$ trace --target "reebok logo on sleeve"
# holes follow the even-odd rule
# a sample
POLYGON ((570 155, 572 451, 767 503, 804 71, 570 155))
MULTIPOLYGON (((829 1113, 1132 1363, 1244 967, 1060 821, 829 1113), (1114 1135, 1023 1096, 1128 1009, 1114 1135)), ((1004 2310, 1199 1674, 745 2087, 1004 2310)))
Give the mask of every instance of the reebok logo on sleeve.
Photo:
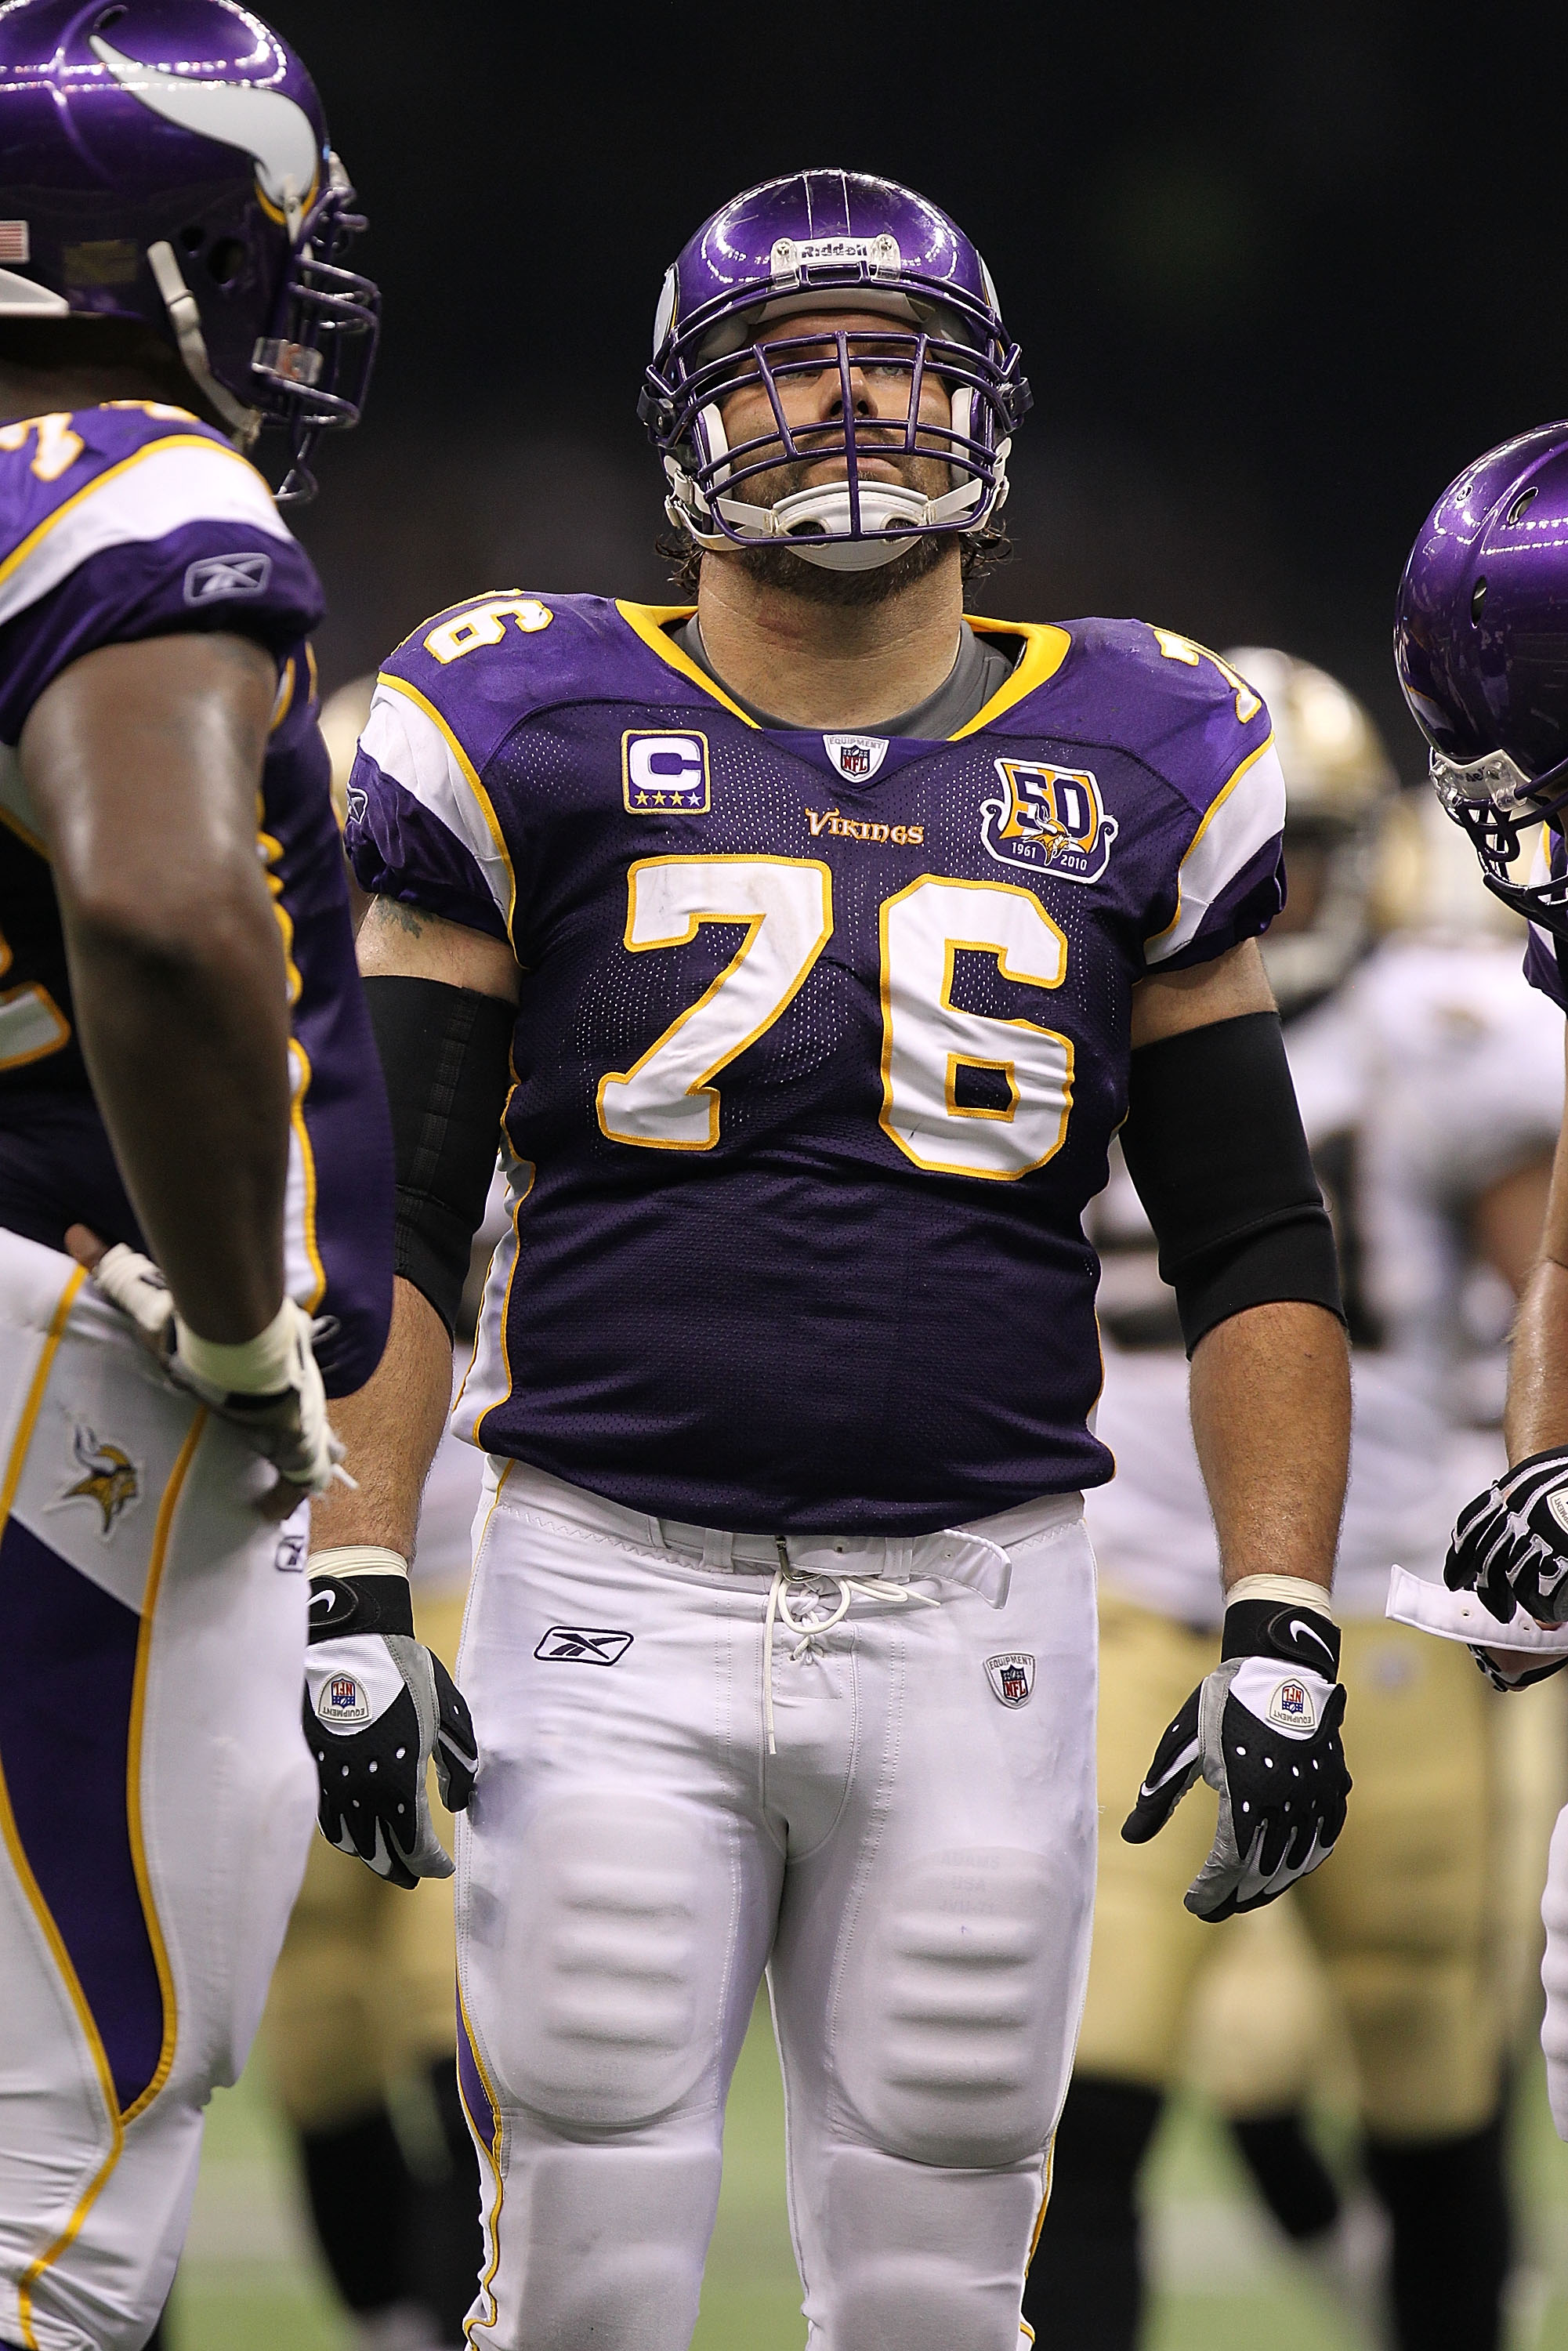
POLYGON ((220 600, 256 597, 265 591, 271 575, 272 558, 265 552, 237 552, 231 555, 201 559, 187 567, 183 585, 183 600, 187 606, 203 606, 220 600))

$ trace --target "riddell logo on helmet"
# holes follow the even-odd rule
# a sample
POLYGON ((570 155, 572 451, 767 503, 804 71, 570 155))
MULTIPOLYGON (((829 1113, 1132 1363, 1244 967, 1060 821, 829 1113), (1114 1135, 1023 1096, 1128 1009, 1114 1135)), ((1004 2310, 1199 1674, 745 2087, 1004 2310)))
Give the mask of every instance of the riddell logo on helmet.
POLYGON ((904 266, 899 240, 889 232, 873 237, 841 235, 798 240, 786 236, 778 238, 771 248, 770 266, 773 278, 798 280, 803 271, 815 267, 829 267, 858 264, 867 266, 872 275, 896 277, 904 266))

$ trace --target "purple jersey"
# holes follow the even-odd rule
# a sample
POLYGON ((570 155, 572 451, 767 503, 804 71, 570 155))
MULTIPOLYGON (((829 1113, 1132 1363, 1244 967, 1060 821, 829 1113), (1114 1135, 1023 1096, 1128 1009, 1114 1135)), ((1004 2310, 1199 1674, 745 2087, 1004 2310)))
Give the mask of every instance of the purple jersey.
POLYGON ((307 632, 320 619, 321 591, 311 566, 281 521, 263 477, 217 433, 178 408, 129 401, 0 427, 0 1224, 57 1249, 71 1221, 144 1247, 95 1103, 76 1033, 53 880, 16 749, 33 703, 71 662, 100 646, 200 627, 229 628, 260 638, 277 656, 279 686, 259 801, 257 838, 286 948, 292 1014, 294 1099, 286 1217, 286 1273, 291 1295, 325 1322, 317 1352, 329 1394, 361 1385, 380 1358, 391 1305, 391 1136, 380 1072, 359 984, 307 632))
POLYGON ((504 1135, 515 1213, 493 1264, 458 1425, 479 1444, 660 1517, 759 1531, 932 1530, 1109 1478, 1113 1464, 1088 1426, 1102 1379, 1094 1303, 1098 1266, 1081 1223, 1126 1106, 1130 991, 1145 972, 1200 963, 1264 928, 1280 904, 1284 790, 1265 708, 1241 680, 1186 639, 1133 622, 973 625, 1019 656, 1006 684, 950 741, 758 728, 670 640, 674 613, 593 598, 511 592, 443 615, 400 648, 381 679, 350 787, 350 852, 364 887, 512 942, 524 974, 504 1135))

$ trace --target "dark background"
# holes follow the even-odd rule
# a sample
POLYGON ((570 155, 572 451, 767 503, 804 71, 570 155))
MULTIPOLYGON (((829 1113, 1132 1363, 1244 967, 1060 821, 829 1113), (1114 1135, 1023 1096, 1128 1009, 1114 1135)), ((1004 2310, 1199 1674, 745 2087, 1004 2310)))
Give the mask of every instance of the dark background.
POLYGON ((1531 10, 1354 7, 976 9, 870 4, 785 9, 423 5, 422 0, 275 0, 267 13, 308 59, 372 226, 355 256, 383 286, 386 327, 367 423, 322 453, 323 496, 300 527, 324 573, 333 611, 320 643, 327 685, 370 666, 427 611, 491 587, 664 594, 658 468, 633 413, 662 270, 700 219, 744 184, 810 162, 904 177, 956 214, 989 261, 1038 401, 1015 446, 1009 525, 1019 559, 976 594, 980 609, 1030 618, 1134 612, 1215 644, 1270 640, 1333 667, 1370 701, 1407 777, 1423 765, 1388 660, 1392 597, 1424 512, 1458 469, 1491 443, 1568 411, 1568 38, 1531 10))

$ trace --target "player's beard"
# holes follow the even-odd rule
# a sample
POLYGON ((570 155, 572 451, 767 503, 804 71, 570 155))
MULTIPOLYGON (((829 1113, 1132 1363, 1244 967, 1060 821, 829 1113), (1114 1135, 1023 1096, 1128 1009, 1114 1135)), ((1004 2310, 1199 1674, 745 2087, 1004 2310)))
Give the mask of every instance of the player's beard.
MULTIPOLYGON (((881 565, 857 570, 834 569, 806 559, 782 539, 744 549, 737 556, 742 568, 751 580, 816 604, 843 608, 867 608, 892 600, 948 559, 952 541, 949 534, 911 533, 909 547, 881 565)), ((821 460, 796 460, 781 464, 747 484, 744 493, 752 504, 769 506, 807 486, 821 460)), ((900 482, 932 499, 951 487, 951 469, 943 459, 901 455, 893 459, 900 482)))

